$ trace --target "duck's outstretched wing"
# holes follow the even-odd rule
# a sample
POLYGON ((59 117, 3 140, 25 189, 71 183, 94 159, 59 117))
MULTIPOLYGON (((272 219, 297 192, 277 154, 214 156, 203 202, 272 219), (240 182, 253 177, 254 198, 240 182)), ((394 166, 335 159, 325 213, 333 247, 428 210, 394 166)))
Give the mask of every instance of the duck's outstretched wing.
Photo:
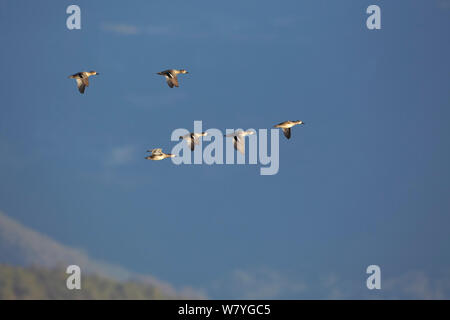
POLYGON ((195 146, 195 142, 193 138, 192 138, 190 134, 189 136, 185 137, 184 139, 189 147, 191 151, 194 151, 195 146))
POLYGON ((169 69, 170 70, 165 70, 157 73, 158 75, 162 75, 165 76, 166 80, 167 83, 170 88, 173 88, 174 86, 178 87, 179 86, 176 74, 175 75, 174 71, 169 69))
POLYGON ((172 79, 167 78, 167 81, 166 81, 169 87, 172 88, 174 87, 174 85, 171 80, 172 79))
POLYGON ((245 153, 245 139, 244 137, 240 138, 239 136, 234 136, 233 139, 234 148, 240 152, 240 153, 244 155, 245 153))
POLYGON ((291 128, 282 128, 284 134, 287 139, 290 139, 291 135, 291 128))
POLYGON ((178 80, 176 76, 171 77, 167 76, 166 77, 167 81, 166 79, 168 85, 169 85, 170 88, 173 88, 175 85, 175 87, 179 87, 178 80))
POLYGON ((195 133, 191 135, 191 137, 196 145, 199 145, 200 141, 200 137, 203 135, 196 133, 195 133))
POLYGON ((173 77, 173 74, 170 69, 166 70, 156 73, 159 75, 162 75, 167 76, 171 78, 173 77))
POLYGON ((84 94, 84 93, 86 86, 83 81, 82 79, 76 79, 77 85, 77 87, 80 93, 83 94, 84 94))
POLYGON ((81 79, 81 80, 85 86, 89 86, 89 78, 87 76, 83 76, 81 79))
POLYGON ((162 153, 162 149, 160 148, 155 148, 157 149, 152 149, 151 151, 153 156, 154 155, 161 155, 162 153))
POLYGON ((200 143, 200 139, 198 134, 192 133, 190 134, 185 136, 184 138, 187 142, 188 146, 190 147, 191 151, 194 151, 195 147, 195 145, 199 145, 200 143))
POLYGON ((238 137, 242 136, 243 132, 240 128, 239 130, 233 132, 225 135, 225 137, 229 137, 240 136, 238 137))
POLYGON ((72 78, 72 79, 76 78, 80 78, 82 77, 82 73, 80 72, 73 74, 68 77, 68 78, 72 78))

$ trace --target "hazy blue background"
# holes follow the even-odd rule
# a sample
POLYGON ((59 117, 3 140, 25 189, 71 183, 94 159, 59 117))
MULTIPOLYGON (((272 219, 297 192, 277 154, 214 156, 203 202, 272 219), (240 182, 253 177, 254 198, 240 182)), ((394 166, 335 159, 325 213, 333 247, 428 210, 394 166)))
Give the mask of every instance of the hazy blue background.
POLYGON ((148 273, 178 286, 191 285, 214 298, 247 298, 420 297, 429 298, 450 297, 450 124, 450 0, 413 1, 174 1, 1 1, 0 6, 0 97, 0 210, 19 221, 67 245, 81 248, 96 258, 116 263, 136 272, 148 273), (144 160, 147 148, 171 149, 170 133, 177 128, 193 129, 193 120, 202 120, 204 128, 267 128, 278 122, 298 119, 307 122, 304 127, 295 127, 290 142, 280 136, 280 172, 274 176, 259 176, 259 166, 173 165, 171 161, 152 162, 144 160), (92 68, 102 74, 93 78, 84 95, 80 95, 67 75, 92 68), (365 287, 366 267, 372 263, 382 266, 382 291, 370 292, 365 287), (180 77, 180 88, 170 89, 156 72, 170 67, 187 69, 191 73, 180 77), (82 9, 82 30, 69 32, 66 27, 66 7, 76 2, 82 9), (373 3, 382 8, 382 30, 372 32, 366 28, 366 8, 373 3))

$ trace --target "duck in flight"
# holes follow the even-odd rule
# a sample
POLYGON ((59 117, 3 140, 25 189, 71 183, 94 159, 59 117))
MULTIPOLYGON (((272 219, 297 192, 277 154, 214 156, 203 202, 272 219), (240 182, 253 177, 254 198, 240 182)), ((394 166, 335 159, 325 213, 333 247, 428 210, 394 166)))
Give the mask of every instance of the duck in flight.
POLYGON ((179 87, 177 75, 180 74, 186 74, 189 72, 184 69, 176 70, 178 69, 169 69, 157 73, 158 75, 162 75, 165 76, 166 80, 167 83, 170 88, 177 87, 179 87))
POLYGON ((88 85, 89 87, 89 77, 94 75, 98 75, 99 73, 95 71, 92 71, 88 72, 79 72, 68 77, 74 79, 75 79, 77 84, 78 89, 81 94, 84 94, 85 89, 88 85))
POLYGON ((207 132, 203 132, 201 133, 189 133, 183 136, 180 136, 179 139, 182 140, 186 140, 187 143, 191 150, 192 151, 194 151, 195 145, 198 145, 200 142, 199 138, 207 135, 207 132))
POLYGON ((238 130, 233 133, 225 135, 227 137, 233 137, 233 142, 234 148, 244 155, 245 153, 245 136, 255 134, 255 132, 250 130, 245 131, 241 130, 238 130))
POLYGON ((291 128, 296 125, 304 124, 304 122, 300 120, 296 120, 298 121, 286 121, 278 124, 273 127, 277 128, 281 128, 282 129, 284 134, 287 139, 290 139, 291 135, 291 128))
POLYGON ((163 153, 161 148, 157 148, 157 149, 148 150, 147 152, 151 152, 151 155, 146 157, 145 158, 145 159, 150 160, 162 160, 166 158, 171 158, 176 156, 173 154, 167 154, 163 153))

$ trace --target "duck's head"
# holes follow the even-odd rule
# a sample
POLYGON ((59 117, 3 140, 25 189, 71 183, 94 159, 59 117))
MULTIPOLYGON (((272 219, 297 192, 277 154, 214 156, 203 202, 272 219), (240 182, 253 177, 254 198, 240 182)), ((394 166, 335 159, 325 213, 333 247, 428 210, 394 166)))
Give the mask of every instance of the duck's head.
POLYGON ((203 132, 202 131, 201 136, 205 136, 209 133, 206 132, 203 132))
POLYGON ((99 75, 99 73, 93 70, 89 72, 89 75, 99 75))
POLYGON ((166 157, 171 158, 176 157, 176 155, 174 154, 166 154, 166 157))
POLYGON ((183 136, 179 136, 179 140, 183 140, 185 138, 183 136))
POLYGON ((295 121, 295 122, 300 125, 303 124, 304 124, 304 122, 300 120, 299 120, 295 121))
POLYGON ((182 74, 187 74, 188 72, 188 71, 184 69, 180 69, 179 72, 182 74))

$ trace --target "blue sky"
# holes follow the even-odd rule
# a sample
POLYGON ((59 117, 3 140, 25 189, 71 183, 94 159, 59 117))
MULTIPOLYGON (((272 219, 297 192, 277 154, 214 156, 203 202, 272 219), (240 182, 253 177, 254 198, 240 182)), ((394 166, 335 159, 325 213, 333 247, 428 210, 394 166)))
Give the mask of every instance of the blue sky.
POLYGON ((221 1, 166 1, 107 2, 103 1, 3 1, 0 5, 1 69, 5 76, 0 77, 0 211, 64 243, 84 250, 94 257, 119 264, 133 271, 152 274, 177 286, 191 285, 217 298, 263 297, 288 298, 450 296, 450 197, 450 125, 449 57, 450 2, 446 0, 418 1, 255 1, 221 1), (280 171, 274 176, 259 176, 259 165, 174 165, 170 160, 155 162, 144 160, 147 148, 159 147, 171 151, 170 133, 177 128, 192 129, 194 120, 203 120, 203 128, 269 128, 282 120, 305 120, 306 126, 294 128, 291 141, 280 137, 280 171), (381 267, 385 288, 377 293, 365 290, 366 268, 372 263, 381 267), (83 95, 78 93, 70 74, 91 68, 100 72, 83 95), (190 71, 180 79, 180 88, 170 89, 156 72, 173 67, 190 71), (66 29, 66 7, 74 2, 81 7, 82 30, 70 31, 66 29), (371 31, 366 28, 366 7, 377 3, 382 9, 382 30, 371 31))

